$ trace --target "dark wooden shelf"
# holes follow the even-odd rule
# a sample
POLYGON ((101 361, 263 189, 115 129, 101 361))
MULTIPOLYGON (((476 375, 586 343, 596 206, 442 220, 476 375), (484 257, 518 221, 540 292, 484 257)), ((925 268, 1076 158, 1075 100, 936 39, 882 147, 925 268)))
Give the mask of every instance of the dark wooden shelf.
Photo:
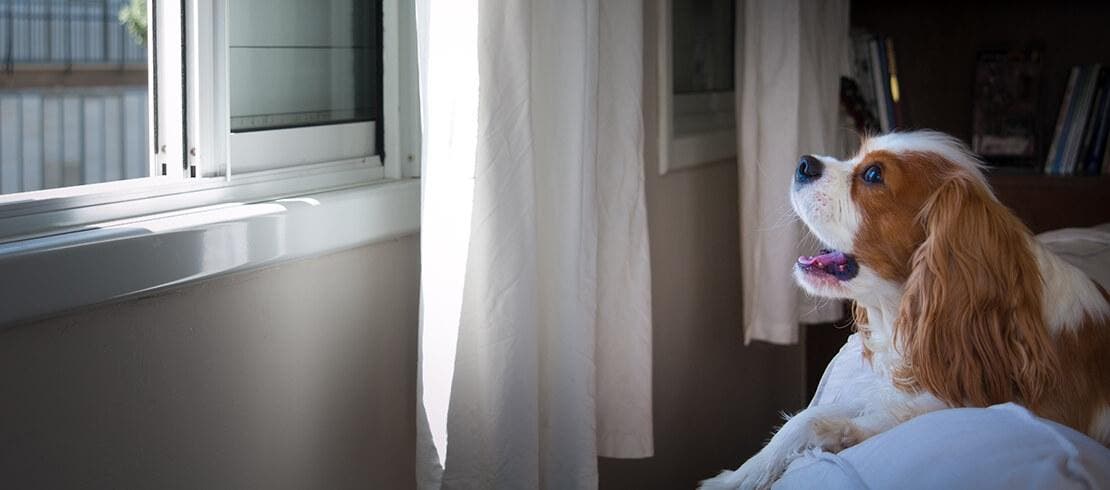
POLYGON ((996 169, 988 172, 988 179, 999 200, 1006 205, 1036 233, 1067 227, 1087 227, 1110 222, 1110 176, 1057 176, 1023 173, 1008 169, 996 169))

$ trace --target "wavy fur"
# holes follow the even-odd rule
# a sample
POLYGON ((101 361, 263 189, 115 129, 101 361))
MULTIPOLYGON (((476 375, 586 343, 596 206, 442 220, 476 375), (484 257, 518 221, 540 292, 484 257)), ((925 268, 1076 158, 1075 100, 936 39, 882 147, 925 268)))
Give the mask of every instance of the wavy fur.
POLYGON ((904 364, 895 374, 905 384, 926 389, 945 402, 957 406, 984 406, 1019 399, 1035 410, 1060 368, 1044 318, 1041 302, 1042 278, 1029 244, 1031 234, 1024 225, 990 195, 984 185, 964 176, 954 176, 941 186, 921 212, 928 237, 913 255, 911 272, 895 323, 895 338, 904 348, 904 364))

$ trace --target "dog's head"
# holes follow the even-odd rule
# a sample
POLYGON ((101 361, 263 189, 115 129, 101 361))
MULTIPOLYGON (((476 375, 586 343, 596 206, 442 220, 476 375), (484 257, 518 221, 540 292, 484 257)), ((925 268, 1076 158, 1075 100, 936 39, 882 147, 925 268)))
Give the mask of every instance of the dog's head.
POLYGON ((1030 360, 1048 355, 1048 336, 1044 333, 1041 302, 1042 282, 1027 228, 994 197, 984 177, 979 160, 955 139, 932 131, 887 134, 864 140, 857 155, 846 161, 811 155, 800 157, 791 193, 792 206, 814 235, 828 247, 815 255, 800 257, 795 266, 795 279, 812 295, 851 299, 868 306, 884 306, 898 311, 893 332, 905 354, 907 379, 924 385, 947 402, 981 404, 1014 398, 1015 393, 1026 399, 1035 398, 1047 374, 1027 367, 1030 360))
POLYGON ((791 202, 798 215, 827 248, 813 256, 801 257, 795 267, 796 279, 806 290, 815 295, 871 301, 881 294, 892 294, 907 282, 913 268, 913 256, 929 238, 929 216, 949 215, 971 205, 980 207, 975 212, 982 215, 995 214, 997 205, 986 184, 978 161, 958 141, 936 132, 891 133, 864 140, 857 155, 846 161, 820 156, 806 155, 801 158, 795 173, 791 202))

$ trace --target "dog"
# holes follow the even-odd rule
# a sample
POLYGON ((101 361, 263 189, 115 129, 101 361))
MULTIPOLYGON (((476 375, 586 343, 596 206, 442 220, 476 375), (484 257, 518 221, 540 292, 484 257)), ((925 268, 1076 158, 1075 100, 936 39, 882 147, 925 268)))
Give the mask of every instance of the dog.
POLYGON ((896 132, 864 139, 857 154, 846 162, 825 156, 803 155, 796 170, 789 198, 797 215, 826 247, 815 255, 799 257, 793 272, 797 283, 812 296, 852 300, 864 356, 881 382, 850 401, 810 407, 791 417, 760 451, 736 470, 702 482, 702 488, 768 488, 795 458, 811 447, 836 453, 921 414, 950 407, 982 407, 1005 402, 1020 403, 1041 417, 1057 421, 1110 446, 1110 299, 1104 290, 1080 271, 1041 246, 1028 229, 993 194, 983 173, 981 161, 956 139, 935 131, 896 132))

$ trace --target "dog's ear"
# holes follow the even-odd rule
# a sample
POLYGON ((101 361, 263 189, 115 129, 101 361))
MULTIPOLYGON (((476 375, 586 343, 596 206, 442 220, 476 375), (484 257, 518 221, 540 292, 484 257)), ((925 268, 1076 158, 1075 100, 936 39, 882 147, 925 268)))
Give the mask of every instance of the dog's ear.
POLYGON ((925 205, 921 215, 927 237, 912 257, 912 268, 895 325, 896 342, 904 351, 904 364, 896 374, 903 384, 927 389, 943 401, 956 406, 983 406, 1017 399, 1036 407, 1059 366, 1042 314, 1042 279, 1029 242, 1033 238, 1025 226, 994 198, 985 184, 969 176, 957 176, 944 183, 925 205))
POLYGON ((864 359, 870 362, 873 356, 873 351, 869 348, 871 337, 871 331, 868 325, 869 321, 867 310, 856 302, 852 301, 851 305, 852 309, 852 325, 853 331, 859 335, 862 340, 862 348, 861 352, 864 359))

